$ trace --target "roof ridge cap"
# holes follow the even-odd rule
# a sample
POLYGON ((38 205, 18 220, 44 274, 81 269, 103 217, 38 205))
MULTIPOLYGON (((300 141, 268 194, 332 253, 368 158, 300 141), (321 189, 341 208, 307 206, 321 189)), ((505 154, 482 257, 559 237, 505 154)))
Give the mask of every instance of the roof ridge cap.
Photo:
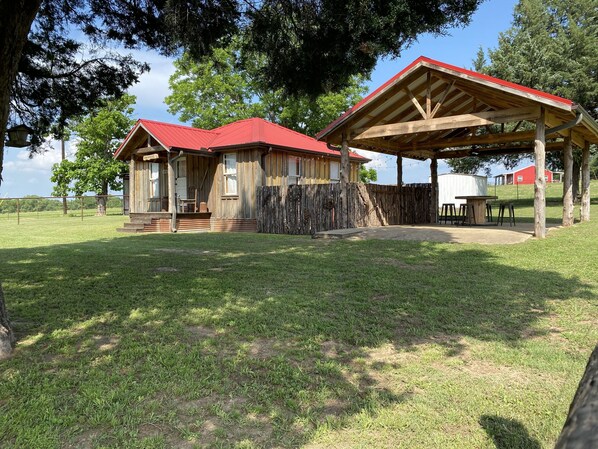
POLYGON ((140 118, 139 120, 138 118, 138 123, 147 122, 153 123, 161 125, 174 127, 181 128, 189 130, 206 132, 209 133, 218 134, 218 132, 201 128, 197 128, 192 126, 185 125, 166 122, 159 121, 150 119, 144 119, 140 118))

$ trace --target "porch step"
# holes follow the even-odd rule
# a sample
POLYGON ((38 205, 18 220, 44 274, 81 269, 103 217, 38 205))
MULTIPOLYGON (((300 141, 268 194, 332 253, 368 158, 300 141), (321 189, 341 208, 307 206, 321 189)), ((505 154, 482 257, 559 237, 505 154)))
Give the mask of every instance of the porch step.
POLYGON ((124 227, 122 228, 117 228, 116 231, 122 233, 140 233, 144 232, 144 229, 142 227, 141 229, 137 228, 128 228, 124 227))
MULTIPOLYGON (((138 229, 143 230, 145 226, 146 223, 136 222, 125 222, 123 226, 124 228, 129 229, 138 229)), ((151 219, 150 222, 151 224, 151 219)))

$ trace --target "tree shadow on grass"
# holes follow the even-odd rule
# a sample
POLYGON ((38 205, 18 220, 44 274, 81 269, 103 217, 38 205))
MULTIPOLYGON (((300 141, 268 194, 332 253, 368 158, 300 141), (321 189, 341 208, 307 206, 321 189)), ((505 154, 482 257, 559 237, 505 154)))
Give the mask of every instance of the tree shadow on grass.
POLYGON ((463 351, 462 337, 516 344, 529 337, 534 323, 546 313, 547 299, 591 298, 591 286, 548 270, 542 271, 507 265, 489 251, 475 247, 387 241, 324 242, 289 236, 203 234, 199 235, 153 235, 44 247, 0 251, 7 304, 21 341, 16 356, 5 365, 22 374, 5 378, 0 397, 10 398, 5 434, 16 440, 26 432, 80 443, 82 418, 95 444, 124 445, 132 439, 179 447, 197 440, 208 445, 232 445, 249 441, 263 447, 297 447, 309 441, 318 427, 339 428, 354 414, 376 415, 380 409, 409 400, 416 392, 406 386, 388 385, 380 375, 388 363, 385 355, 372 353, 372 348, 390 344, 394 352, 408 352, 427 342, 446 346, 448 356, 463 351), (19 415, 38 394, 48 403, 19 415), (63 415, 60 427, 48 415, 58 409, 63 415))
POLYGON ((538 440, 530 436, 527 430, 523 424, 516 420, 492 415, 483 415, 480 419, 480 424, 493 440, 497 449, 541 449, 542 446, 538 440))

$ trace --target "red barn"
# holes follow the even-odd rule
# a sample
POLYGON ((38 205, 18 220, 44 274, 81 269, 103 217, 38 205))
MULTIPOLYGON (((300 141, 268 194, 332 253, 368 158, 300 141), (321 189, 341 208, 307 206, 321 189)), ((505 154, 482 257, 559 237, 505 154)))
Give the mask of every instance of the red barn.
MULTIPOLYGON (((534 184, 535 174, 535 165, 530 165, 511 173, 506 173, 500 174, 495 176, 495 183, 499 185, 512 184, 534 184)), ((553 172, 549 170, 545 170, 545 178, 547 183, 553 183, 553 172)))

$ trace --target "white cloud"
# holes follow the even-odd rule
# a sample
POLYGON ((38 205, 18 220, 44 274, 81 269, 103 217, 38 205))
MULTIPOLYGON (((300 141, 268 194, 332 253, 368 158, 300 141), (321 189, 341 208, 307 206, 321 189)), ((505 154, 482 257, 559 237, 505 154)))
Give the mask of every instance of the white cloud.
POLYGON ((372 160, 366 164, 365 164, 367 168, 373 168, 377 170, 383 170, 389 168, 391 163, 395 164, 395 158, 391 156, 382 153, 374 152, 366 150, 358 149, 351 149, 361 155, 372 160))
POLYGON ((141 61, 147 62, 151 68, 149 72, 145 73, 139 78, 139 82, 129 89, 129 93, 137 97, 137 102, 135 106, 135 113, 140 117, 154 119, 157 114, 164 114, 171 115, 166 112, 167 107, 164 102, 164 98, 170 94, 168 80, 175 70, 173 63, 174 59, 162 56, 155 52, 142 52, 138 51, 132 53, 135 58, 141 61))
POLYGON ((34 155, 32 158, 29 158, 29 153, 25 151, 19 153, 15 160, 9 161, 5 164, 5 169, 21 173, 42 172, 50 172, 52 165, 61 161, 61 156, 60 151, 51 150, 43 153, 34 155))

